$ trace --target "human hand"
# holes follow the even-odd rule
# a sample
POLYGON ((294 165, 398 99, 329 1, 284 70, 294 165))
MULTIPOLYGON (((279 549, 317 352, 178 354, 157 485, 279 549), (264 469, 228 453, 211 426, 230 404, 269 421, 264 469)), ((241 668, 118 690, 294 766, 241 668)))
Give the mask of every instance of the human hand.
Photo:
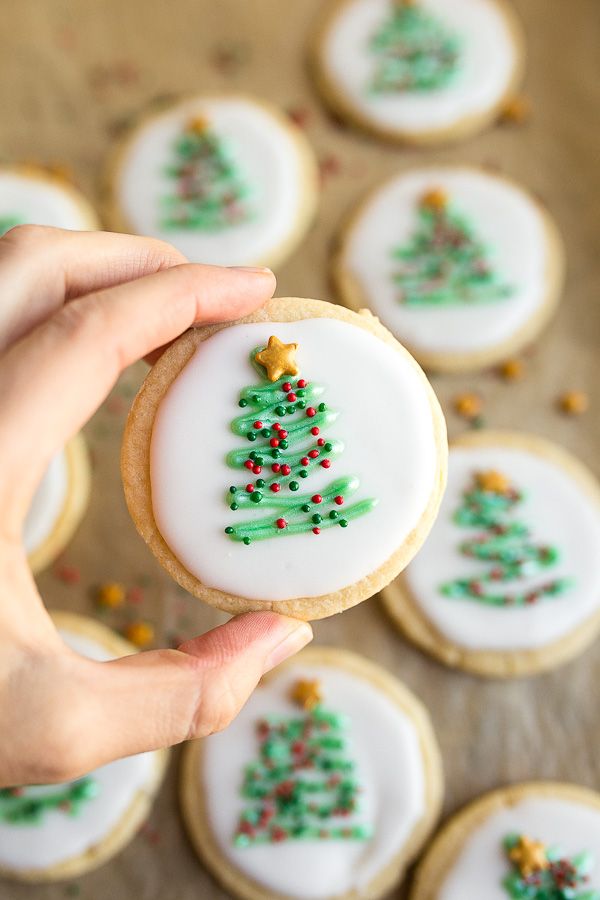
POLYGON ((0 239, 0 508, 0 756, 0 786, 70 780, 115 758, 203 736, 228 725, 264 673, 307 644, 312 635, 309 624, 272 613, 251 613, 237 617, 213 631, 185 642, 176 650, 156 650, 101 664, 81 657, 65 646, 45 609, 28 566, 22 539, 23 523, 36 488, 55 452, 88 421, 127 365, 169 343, 194 323, 218 322, 238 318, 258 307, 272 295, 276 281, 269 270, 228 269, 190 264, 172 247, 157 240, 106 233, 78 233, 34 226, 19 226, 0 239))

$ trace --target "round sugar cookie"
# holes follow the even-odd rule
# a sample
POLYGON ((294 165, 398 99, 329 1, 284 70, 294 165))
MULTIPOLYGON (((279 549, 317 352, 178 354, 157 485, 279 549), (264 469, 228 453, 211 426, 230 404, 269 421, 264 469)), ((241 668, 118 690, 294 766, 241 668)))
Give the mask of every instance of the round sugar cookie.
POLYGON ((26 518, 23 531, 23 540, 31 569, 35 573, 45 568, 53 562, 67 546, 85 513, 89 501, 91 474, 87 448, 83 435, 79 433, 69 441, 65 448, 53 457, 35 494, 26 518))
POLYGON ((443 791, 441 760, 429 718, 423 706, 403 684, 366 658, 336 648, 312 647, 266 676, 234 722, 224 731, 186 746, 180 780, 180 798, 184 819, 194 847, 213 874, 234 896, 248 900, 275 900, 283 897, 310 900, 383 896, 394 886, 428 837, 439 815, 443 791))
POLYGON ((341 300, 352 309, 368 306, 427 369, 446 372, 475 370, 496 363, 519 350, 536 338, 554 313, 561 294, 564 277, 564 256, 561 238, 550 215, 529 192, 503 176, 477 167, 447 166, 406 170, 378 187, 361 202, 342 229, 332 263, 332 276, 341 300))
POLYGON ((600 795, 588 789, 571 784, 552 782, 535 782, 515 785, 486 794, 452 817, 433 842, 417 870, 410 896, 410 900, 509 900, 600 900, 600 795))
POLYGON ((445 422, 433 391, 416 362, 369 313, 359 315, 323 301, 289 298, 270 300, 261 310, 237 322, 189 330, 168 350, 150 372, 129 414, 122 452, 122 471, 128 508, 140 533, 164 568, 189 592, 224 611, 273 610, 305 619, 317 619, 339 612, 373 595, 405 566, 423 541, 435 517, 445 480, 446 452, 445 422))
POLYGON ((173 244, 192 262, 231 266, 278 266, 302 240, 314 216, 318 199, 318 172, 314 153, 303 132, 276 107, 248 95, 191 96, 143 115, 118 147, 108 173, 107 217, 113 229, 157 237, 173 244))
MULTIPOLYGON (((108 764, 75 781, 62 784, 0 789, 0 875, 21 881, 40 882, 74 878, 104 863, 121 850, 132 839, 147 816, 168 762, 168 750, 133 755, 108 764)), ((134 647, 107 627, 93 619, 66 612, 52 612, 52 618, 65 642, 77 653, 101 662, 135 653, 134 647)))
POLYGON ((74 230, 94 230, 100 227, 95 211, 80 191, 64 178, 38 166, 28 164, 0 165, 0 237, 12 227, 23 224, 31 224, 51 226, 74 230))
POLYGON ((383 592, 385 605, 402 632, 419 647, 450 666, 491 677, 510 677, 536 673, 560 665, 579 653, 594 640, 600 627, 600 485, 589 471, 567 451, 539 437, 522 433, 482 431, 465 434, 451 445, 446 493, 436 522, 424 546, 402 575, 383 592))
POLYGON ((467 138, 488 126, 499 114, 505 103, 517 90, 523 75, 524 43, 521 26, 511 6, 503 0, 332 0, 326 7, 312 42, 311 61, 318 89, 332 110, 350 123, 385 140, 425 145, 467 138))

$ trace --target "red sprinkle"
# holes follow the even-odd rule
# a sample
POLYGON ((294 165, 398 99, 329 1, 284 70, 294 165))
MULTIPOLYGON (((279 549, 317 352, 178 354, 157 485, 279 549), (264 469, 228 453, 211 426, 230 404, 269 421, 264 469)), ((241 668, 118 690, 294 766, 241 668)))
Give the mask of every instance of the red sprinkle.
POLYGON ((274 463, 271 468, 274 473, 279 473, 281 469, 281 465, 278 463, 274 463))
POLYGON ((286 430, 282 429, 280 429, 279 434, 279 438, 283 440, 283 439, 287 438, 288 434, 288 433, 286 430))
POLYGON ((274 448, 278 447, 279 445, 279 439, 275 438, 271 438, 270 441, 270 446, 274 448))
POLYGON ((311 428, 311 434, 315 436, 317 436, 320 432, 320 431, 319 427, 315 426, 311 428))
POLYGON ((275 493, 279 492, 280 490, 280 484, 276 483, 275 483, 271 485, 270 490, 275 493))
POLYGON ((297 395, 293 392, 289 392, 287 395, 287 400, 291 402, 292 402, 296 401, 297 397, 297 395))
POLYGON ((302 379, 301 379, 297 381, 297 387, 301 389, 303 389, 305 388, 307 384, 306 380, 302 379))
POLYGON ((311 418, 315 416, 316 414, 316 409, 312 407, 308 407, 306 411, 306 415, 311 418))
POLYGON ((317 535, 320 534, 320 528, 316 527, 315 526, 312 530, 313 534, 317 535))
POLYGON ((325 459, 321 461, 320 465, 324 468, 328 468, 331 466, 331 462, 329 459, 325 459))
POLYGON ((263 428, 263 424, 262 422, 257 420, 257 421, 254 422, 254 426, 252 426, 256 429, 261 429, 263 428))
POLYGON ((321 503, 323 499, 321 495, 320 494, 316 494, 311 497, 313 503, 317 504, 321 503))
POLYGON ((308 456, 313 459, 317 458, 319 455, 319 451, 315 449, 309 451, 308 456))
POLYGON ((248 469, 250 470, 253 469, 254 465, 253 461, 249 459, 245 461, 244 466, 248 469))
POLYGON ((343 505, 344 501, 344 499, 342 495, 339 495, 334 498, 334 502, 338 505, 343 505))
POLYGON ((276 525, 278 529, 283 529, 287 527, 287 523, 285 519, 281 518, 280 518, 276 520, 276 525))
POLYGON ((246 487, 246 492, 251 493, 254 491, 254 487, 252 484, 248 484, 246 487))
POLYGON ((272 426, 272 430, 274 431, 278 431, 281 429, 281 425, 278 423, 274 423, 272 426))
POLYGON ((258 475, 259 474, 262 472, 262 467, 258 465, 254 465, 252 470, 254 474, 258 475))
POLYGON ((317 442, 318 446, 324 446, 325 442, 325 439, 323 438, 319 438, 317 442))
POLYGON ((285 464, 281 467, 281 471, 284 476, 288 476, 291 472, 291 469, 289 465, 285 464))
POLYGON ((291 390, 291 386, 292 387, 290 382, 286 382, 282 385, 282 389, 284 392, 288 392, 291 390))
POLYGON ((303 457, 300 462, 301 462, 301 465, 306 466, 310 465, 309 464, 309 458, 307 457, 303 457))

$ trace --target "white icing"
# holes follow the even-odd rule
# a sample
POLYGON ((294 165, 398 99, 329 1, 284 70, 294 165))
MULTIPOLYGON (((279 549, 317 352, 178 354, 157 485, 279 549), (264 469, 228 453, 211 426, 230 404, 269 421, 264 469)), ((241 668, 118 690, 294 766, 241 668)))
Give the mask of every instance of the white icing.
POLYGON ((27 553, 31 554, 43 544, 54 530, 58 519, 62 512, 67 498, 69 487, 69 473, 65 452, 61 451, 53 457, 34 496, 24 524, 23 539, 27 553))
POLYGON ((295 665, 256 691, 233 723, 223 732, 209 737, 204 743, 201 777, 212 831, 221 850, 233 866, 268 890, 304 900, 316 900, 365 888, 402 848, 426 811, 425 774, 418 733, 412 720, 384 694, 364 680, 334 667, 295 665), (255 731, 256 721, 267 715, 293 716, 297 710, 287 699, 292 683, 299 678, 319 679, 322 683, 325 707, 350 717, 347 755, 356 762, 355 774, 362 788, 356 821, 373 827, 374 837, 368 841, 292 841, 283 844, 236 848, 231 844, 244 804, 240 791, 245 767, 257 758, 259 749, 255 731))
POLYGON ((517 51, 505 17, 494 0, 420 0, 423 6, 460 38, 462 45, 458 71, 450 83, 435 90, 376 94, 368 90, 377 64, 369 49, 369 41, 389 15, 391 4, 388 0, 351 0, 343 6, 326 34, 321 51, 322 64, 334 88, 358 112, 376 125, 401 132, 418 133, 451 128, 464 119, 484 114, 498 104, 509 89, 517 62, 517 51))
POLYGON ((232 326, 205 340, 170 388, 156 415, 151 444, 151 475, 154 516, 163 536, 179 560, 206 585, 234 595, 271 601, 323 595, 343 588, 374 572, 405 540, 423 513, 434 488, 438 466, 432 415, 426 385, 413 366, 389 346, 362 329, 334 319, 320 318, 285 324, 273 323, 232 326), (357 475, 361 485, 351 501, 374 497, 379 501, 374 510, 350 522, 347 528, 329 528, 316 537, 312 532, 257 541, 248 546, 231 541, 224 533, 224 526, 271 514, 271 510, 247 509, 233 513, 226 502, 228 485, 248 482, 247 472, 229 468, 224 459, 231 449, 252 445, 230 432, 230 421, 241 412, 237 404, 240 390, 261 380, 248 361, 253 348, 265 345, 272 333, 285 342, 299 342, 297 358, 303 377, 326 387, 321 399, 341 414, 322 436, 342 439, 345 449, 328 470, 316 468, 301 486, 301 492, 323 490, 336 476, 357 475))
MULTIPOLYGON (((59 810, 48 810, 40 824, 13 825, 0 821, 0 866, 15 871, 30 869, 41 870, 77 857, 94 847, 114 829, 126 813, 138 792, 143 790, 153 779, 156 763, 155 754, 150 752, 118 760, 102 767, 91 773, 99 788, 97 797, 83 803, 77 815, 70 816, 59 810)), ((99 661, 104 661, 113 657, 103 646, 88 638, 69 632, 61 631, 62 638, 75 651, 99 661)), ((27 789, 29 794, 42 794, 55 791, 57 786, 36 786, 27 789)))
MULTIPOLYGON (((301 151, 290 130, 264 107, 249 100, 223 97, 218 99, 195 99, 180 104, 141 126, 127 147, 116 180, 116 196, 126 220, 136 232, 166 240, 175 245, 190 261, 224 265, 255 265, 264 261, 297 230, 299 212, 304 206, 307 187, 301 151), (215 233, 160 227, 161 199, 175 193, 175 182, 164 171, 172 163, 175 143, 187 121, 196 116, 206 117, 212 130, 224 141, 229 154, 250 191, 247 202, 253 214, 249 220, 215 233)), ((311 152, 307 144, 305 152, 311 152)))
POLYGON ((502 179, 472 168, 427 168, 400 175, 388 182, 371 197, 347 236, 342 259, 344 268, 356 278, 371 309, 398 338, 416 351, 460 354, 494 347, 516 334, 539 310, 544 303, 548 288, 548 272, 551 261, 544 220, 532 199, 522 190, 502 179), (514 289, 509 297, 488 302, 438 307, 409 308, 401 303, 394 275, 401 265, 392 255, 396 248, 407 243, 418 226, 418 202, 424 192, 434 186, 446 190, 454 207, 469 219, 477 237, 487 248, 489 261, 504 282, 514 289))
POLYGON ((471 897, 480 900, 507 900, 507 893, 501 884, 511 870, 503 852, 503 841, 506 836, 516 832, 541 841, 549 847, 559 847, 566 856, 573 857, 584 851, 591 851, 596 862, 589 881, 582 890, 600 889, 600 810, 574 802, 542 797, 530 797, 512 806, 505 807, 489 816, 468 838, 464 846, 453 862, 452 867, 436 896, 436 900, 464 900, 471 897))
POLYGON ((86 214, 80 203, 72 193, 62 188, 60 184, 44 179, 28 176, 24 173, 0 169, 0 218, 13 216, 19 220, 19 224, 32 224, 52 226, 74 230, 85 230, 91 228, 90 215, 86 214))
MULTIPOLYGON (((538 454, 520 449, 499 447, 453 447, 450 453, 447 489, 438 518, 424 545, 405 572, 411 592, 428 618, 445 637, 459 646, 484 650, 521 650, 542 647, 565 636, 598 610, 600 602, 600 513, 595 499, 586 496, 585 489, 562 467, 538 454), (513 514, 515 518, 531 527, 531 541, 537 545, 554 545, 560 552, 559 562, 544 573, 519 579, 518 585, 526 591, 548 580, 573 577, 575 584, 561 595, 540 600, 536 605, 521 608, 487 607, 474 600, 450 599, 439 593, 439 584, 472 574, 476 577, 490 568, 489 564, 461 556, 459 544, 477 531, 457 526, 453 521, 454 512, 461 504, 461 495, 470 484, 474 471, 496 469, 505 474, 526 495, 513 514)), ((508 591, 514 590, 515 582, 505 584, 508 591)))

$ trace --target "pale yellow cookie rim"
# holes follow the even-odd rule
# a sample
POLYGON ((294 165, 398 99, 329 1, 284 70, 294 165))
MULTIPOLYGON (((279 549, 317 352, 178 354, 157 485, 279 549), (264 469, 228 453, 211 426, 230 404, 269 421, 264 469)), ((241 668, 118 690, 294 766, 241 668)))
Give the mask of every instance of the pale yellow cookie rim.
MULTIPOLYGON (((421 701, 401 682, 380 666, 359 655, 343 649, 314 646, 306 649, 265 677, 264 682, 278 678, 285 669, 306 665, 322 665, 341 668, 370 683, 396 704, 411 720, 418 734, 425 774, 426 796, 426 810, 409 837, 392 859, 360 894, 373 900, 384 895, 401 879, 408 864, 415 858, 433 830, 440 814, 444 790, 442 760, 429 715, 421 701)), ((201 740, 188 743, 184 749, 179 782, 180 803, 183 817, 190 838, 199 856, 224 887, 243 900, 290 900, 283 895, 272 893, 234 867, 215 841, 210 825, 200 774, 202 763, 203 744, 201 740)), ((354 892, 336 895, 336 900, 351 900, 359 895, 354 892)))
POLYGON ((138 531, 162 566, 187 591, 210 605, 232 614, 253 610, 274 611, 307 620, 323 618, 351 607, 375 594, 405 567, 421 545, 436 516, 446 480, 447 451, 445 422, 437 399, 418 364, 384 327, 366 310, 360 315, 324 301, 294 298, 277 298, 269 301, 258 311, 238 321, 189 330, 169 348, 150 372, 135 399, 125 427, 121 457, 121 468, 127 505, 138 531), (404 542, 383 565, 357 582, 335 592, 319 596, 285 601, 258 601, 230 595, 218 589, 206 587, 182 565, 163 538, 154 519, 152 504, 150 472, 150 443, 154 419, 160 403, 170 385, 183 369, 201 342, 222 329, 240 324, 259 322, 290 322, 321 317, 339 319, 369 332, 396 350, 411 366, 422 380, 429 399, 438 457, 437 476, 427 505, 418 523, 404 542))
POLYGON ((101 228, 100 220, 95 208, 79 188, 66 178, 54 173, 49 169, 35 163, 17 162, 13 163, 0 164, 0 174, 14 175, 34 181, 44 182, 51 185, 67 194, 77 207, 86 223, 86 230, 97 230, 101 228))

